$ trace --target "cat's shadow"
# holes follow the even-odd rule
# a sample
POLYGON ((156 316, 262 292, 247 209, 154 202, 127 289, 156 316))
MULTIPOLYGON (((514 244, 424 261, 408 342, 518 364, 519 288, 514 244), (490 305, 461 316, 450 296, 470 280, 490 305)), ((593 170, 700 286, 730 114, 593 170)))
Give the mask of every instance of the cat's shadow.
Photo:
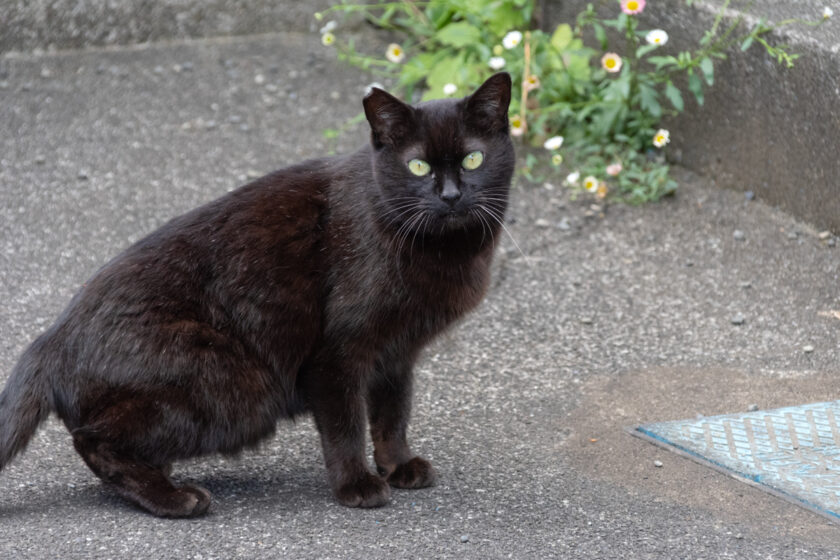
MULTIPOLYGON (((213 502, 207 514, 191 521, 217 518, 235 514, 242 507, 256 508, 278 514, 300 510, 308 503, 312 508, 334 503, 324 473, 316 470, 294 472, 250 472, 244 467, 240 469, 207 474, 203 476, 190 476, 187 471, 172 477, 176 484, 191 484, 205 487, 213 496, 213 502)), ((115 514, 121 516, 134 514, 154 519, 150 514, 117 496, 114 492, 97 481, 91 481, 71 489, 65 485, 54 485, 27 498, 25 502, 9 505, 0 503, 0 519, 15 519, 37 515, 41 517, 46 511, 58 518, 72 518, 81 519, 115 514)))

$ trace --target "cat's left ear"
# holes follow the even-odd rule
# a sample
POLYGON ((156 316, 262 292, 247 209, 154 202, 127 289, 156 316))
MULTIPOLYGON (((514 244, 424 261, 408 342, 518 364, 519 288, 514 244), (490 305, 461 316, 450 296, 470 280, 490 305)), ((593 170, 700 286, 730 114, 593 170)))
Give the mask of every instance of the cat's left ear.
POLYGON ((385 144, 395 146, 399 143, 401 139, 410 133, 413 121, 413 111, 411 107, 383 90, 373 87, 369 93, 364 97, 363 102, 366 117, 371 127, 372 133, 373 146, 380 147, 385 144))
POLYGON ((494 75, 489 78, 470 96, 466 100, 467 118, 480 129, 492 132, 508 131, 508 112, 511 96, 511 78, 508 73, 502 72, 494 75))

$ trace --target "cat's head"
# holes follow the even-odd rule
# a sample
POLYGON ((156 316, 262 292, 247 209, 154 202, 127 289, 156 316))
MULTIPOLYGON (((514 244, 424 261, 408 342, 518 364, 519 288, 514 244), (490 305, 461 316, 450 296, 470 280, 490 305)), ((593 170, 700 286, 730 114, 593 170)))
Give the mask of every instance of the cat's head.
POLYGON ((365 113, 371 128, 373 170, 376 183, 377 210, 381 223, 403 235, 446 235, 455 231, 495 232, 504 218, 514 163, 514 150, 509 134, 508 111, 511 94, 511 80, 509 74, 501 73, 491 77, 471 95, 461 99, 445 99, 426 102, 415 106, 406 104, 381 89, 373 88, 364 99, 365 113))

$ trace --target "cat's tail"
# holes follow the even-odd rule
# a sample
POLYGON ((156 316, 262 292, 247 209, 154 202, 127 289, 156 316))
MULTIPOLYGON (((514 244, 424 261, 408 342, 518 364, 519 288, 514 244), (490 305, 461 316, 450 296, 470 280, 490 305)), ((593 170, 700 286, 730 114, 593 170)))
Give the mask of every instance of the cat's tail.
POLYGON ((23 355, 13 371, 0 397, 0 471, 18 454, 24 450, 37 428, 49 415, 51 408, 47 395, 48 389, 41 362, 33 345, 23 355))

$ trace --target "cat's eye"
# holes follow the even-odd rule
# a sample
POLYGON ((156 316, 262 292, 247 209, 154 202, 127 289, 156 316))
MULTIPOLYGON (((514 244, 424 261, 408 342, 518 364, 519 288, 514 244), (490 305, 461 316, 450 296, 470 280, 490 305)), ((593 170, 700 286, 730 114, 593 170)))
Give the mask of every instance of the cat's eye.
POLYGON ((419 176, 423 176, 428 175, 431 169, 430 164, 420 159, 415 158, 408 162, 408 168, 414 175, 419 176))
POLYGON ((462 167, 467 170, 473 170, 477 168, 482 165, 483 161, 483 153, 479 151, 475 151, 470 153, 463 159, 462 163, 462 167))

